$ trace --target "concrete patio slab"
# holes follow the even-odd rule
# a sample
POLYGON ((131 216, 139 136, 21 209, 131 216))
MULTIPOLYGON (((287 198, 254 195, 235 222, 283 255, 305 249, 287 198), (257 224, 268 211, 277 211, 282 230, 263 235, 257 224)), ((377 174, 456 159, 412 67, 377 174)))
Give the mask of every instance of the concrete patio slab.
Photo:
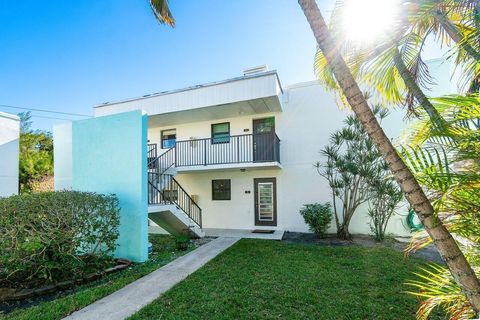
POLYGON ((134 282, 80 310, 65 318, 69 320, 92 320, 96 319, 109 320, 118 320, 127 318, 157 298, 165 292, 194 272, 240 239, 239 237, 220 237, 179 258, 134 282))
MULTIPOLYGON (((284 230, 275 230, 274 233, 253 233, 254 230, 238 229, 224 229, 204 228, 205 235, 208 237, 226 237, 249 238, 257 239, 276 240, 281 240, 284 234, 284 230)), ((264 230, 261 227, 260 229, 264 230)))

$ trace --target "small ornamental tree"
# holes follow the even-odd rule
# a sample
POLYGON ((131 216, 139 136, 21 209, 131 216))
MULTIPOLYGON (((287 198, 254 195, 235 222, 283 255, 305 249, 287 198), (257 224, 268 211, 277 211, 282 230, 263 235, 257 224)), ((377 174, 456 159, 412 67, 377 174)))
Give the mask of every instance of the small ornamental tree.
POLYGON ((375 240, 380 241, 385 240, 386 228, 390 219, 394 214, 399 204, 403 198, 403 194, 392 177, 387 175, 388 168, 385 166, 385 170, 378 180, 371 183, 371 197, 369 203, 368 214, 371 220, 370 225, 371 230, 373 233, 375 240))
MULTIPOLYGON (((370 183, 377 180, 380 174, 385 166, 385 162, 371 140, 366 133, 359 120, 353 115, 349 115, 344 121, 345 127, 333 133, 330 139, 330 144, 326 146, 321 150, 324 160, 316 163, 315 166, 319 174, 327 180, 332 191, 332 199, 335 221, 337 229, 337 236, 342 239, 352 239, 349 230, 349 225, 354 213, 359 206, 369 200, 371 196, 370 187, 370 183), (340 206, 337 205, 341 202, 340 206)), ((387 116, 387 111, 379 107, 375 107, 373 111, 376 116, 380 120, 387 116)))

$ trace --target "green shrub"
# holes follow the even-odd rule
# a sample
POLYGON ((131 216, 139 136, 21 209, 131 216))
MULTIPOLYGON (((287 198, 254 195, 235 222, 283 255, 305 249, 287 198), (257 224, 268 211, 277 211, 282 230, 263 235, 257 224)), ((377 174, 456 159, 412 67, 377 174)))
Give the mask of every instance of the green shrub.
POLYGON ((179 250, 183 251, 188 249, 188 245, 190 244, 190 237, 189 237, 185 235, 179 235, 175 237, 176 249, 179 250))
POLYGON ((303 217, 305 222, 309 227, 311 231, 315 233, 319 238, 324 237, 326 232, 330 225, 332 217, 332 208, 330 203, 320 204, 316 203, 314 204, 305 204, 300 211, 300 213, 303 217))
POLYGON ((111 263, 111 254, 115 248, 118 235, 119 215, 118 199, 113 195, 104 195, 86 192, 66 191, 32 194, 27 194, 0 199, 0 287, 34 287, 66 280, 80 278, 88 274, 102 269, 111 263))

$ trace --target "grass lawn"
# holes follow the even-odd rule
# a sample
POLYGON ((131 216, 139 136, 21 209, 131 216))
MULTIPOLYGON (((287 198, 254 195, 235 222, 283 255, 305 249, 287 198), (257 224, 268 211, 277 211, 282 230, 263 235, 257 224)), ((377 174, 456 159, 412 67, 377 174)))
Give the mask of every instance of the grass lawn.
POLYGON ((415 298, 403 292, 407 289, 403 284, 408 279, 412 277, 411 273, 418 266, 426 262, 414 258, 404 259, 401 253, 388 248, 336 247, 294 244, 261 240, 243 239, 227 250, 129 319, 146 319, 414 319, 417 302, 415 298))
POLYGON ((163 235, 149 235, 149 241, 152 242, 153 250, 149 261, 143 264, 136 264, 126 270, 111 274, 97 281, 82 286, 72 294, 58 298, 58 299, 42 303, 36 306, 25 309, 19 309, 6 315, 0 314, 0 320, 23 319, 60 319, 76 310, 80 309, 105 296, 123 287, 133 281, 155 270, 187 252, 183 252, 175 250, 175 242, 172 237, 163 235))

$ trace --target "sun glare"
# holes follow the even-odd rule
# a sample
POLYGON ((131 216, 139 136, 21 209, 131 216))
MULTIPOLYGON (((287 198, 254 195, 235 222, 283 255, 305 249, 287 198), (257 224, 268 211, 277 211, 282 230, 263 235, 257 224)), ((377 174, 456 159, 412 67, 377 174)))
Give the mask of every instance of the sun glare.
POLYGON ((349 40, 364 44, 372 43, 386 33, 392 32, 394 27, 394 21, 398 12, 398 0, 346 0, 342 9, 341 22, 344 35, 349 40))

